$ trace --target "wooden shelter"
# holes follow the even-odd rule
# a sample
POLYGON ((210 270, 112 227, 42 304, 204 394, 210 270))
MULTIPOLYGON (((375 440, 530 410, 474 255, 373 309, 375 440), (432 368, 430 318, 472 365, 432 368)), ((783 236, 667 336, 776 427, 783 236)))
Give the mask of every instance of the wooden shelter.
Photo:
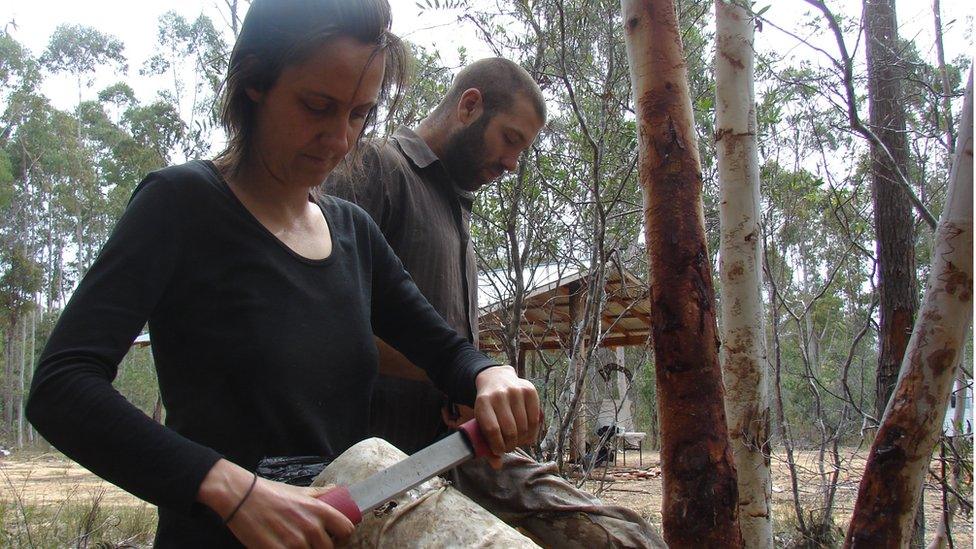
MULTIPOLYGON (((521 351, 566 349, 570 347, 573 320, 583 313, 575 304, 584 302, 589 279, 588 269, 559 267, 552 265, 542 265, 525 273, 526 287, 525 308, 519 328, 519 346, 521 351)), ((620 347, 646 344, 650 336, 650 309, 648 285, 642 279, 622 267, 610 266, 605 283, 606 301, 602 312, 601 347, 620 347)), ((511 301, 511 291, 505 272, 489 271, 479 275, 479 304, 480 349, 486 352, 503 352, 501 341, 504 337, 504 314, 511 301)), ((584 341, 585 346, 590 346, 590 341, 584 341)))
MULTIPOLYGON (((588 336, 574 345, 572 338, 573 325, 582 321, 591 274, 587 268, 568 268, 551 265, 542 265, 522 274, 526 288, 523 311, 518 328, 518 351, 516 369, 520 376, 525 377, 525 352, 566 349, 571 358, 570 367, 576 370, 578 376, 584 375, 584 364, 580 359, 594 344, 588 336)), ((619 349, 628 346, 647 345, 651 326, 649 288, 643 280, 617 263, 609 267, 604 280, 605 301, 600 316, 599 347, 619 349)), ((624 389, 615 399, 594 401, 595 411, 591 409, 587 386, 593 383, 584 383, 579 404, 581 412, 574 419, 570 440, 570 459, 579 461, 586 445, 587 433, 592 431, 587 424, 586 415, 596 416, 596 422, 613 426, 617 432, 615 436, 625 449, 632 440, 638 449, 646 433, 633 431, 629 400, 624 389), (624 411, 627 425, 618 425, 618 413, 608 413, 605 408, 624 411), (612 416, 610 421, 601 416, 612 416)), ((487 271, 479 275, 479 313, 480 347, 483 352, 503 353, 507 311, 512 302, 511 279, 505 271, 487 271)), ((626 372, 620 352, 618 377, 626 372)))

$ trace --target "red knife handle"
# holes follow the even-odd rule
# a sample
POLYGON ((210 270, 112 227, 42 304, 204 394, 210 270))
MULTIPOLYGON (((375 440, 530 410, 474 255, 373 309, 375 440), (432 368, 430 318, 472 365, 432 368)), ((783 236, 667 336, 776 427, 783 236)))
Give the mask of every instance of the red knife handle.
POLYGON ((351 497, 350 493, 346 487, 342 486, 338 486, 321 495, 317 496, 318 499, 333 507, 344 515, 355 525, 359 524, 362 519, 362 515, 361 511, 351 497))
POLYGON ((490 448, 480 429, 480 427, 476 419, 472 419, 459 426, 459 430, 463 431, 474 452, 475 458, 494 455, 490 448))

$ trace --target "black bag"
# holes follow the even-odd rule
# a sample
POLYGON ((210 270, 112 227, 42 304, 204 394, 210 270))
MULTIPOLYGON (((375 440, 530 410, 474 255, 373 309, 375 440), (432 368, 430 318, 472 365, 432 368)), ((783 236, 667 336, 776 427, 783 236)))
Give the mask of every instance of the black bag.
POLYGON ((271 457, 262 459, 258 464, 256 474, 261 477, 270 480, 297 486, 309 486, 318 474, 332 461, 320 456, 297 456, 293 457, 271 457))

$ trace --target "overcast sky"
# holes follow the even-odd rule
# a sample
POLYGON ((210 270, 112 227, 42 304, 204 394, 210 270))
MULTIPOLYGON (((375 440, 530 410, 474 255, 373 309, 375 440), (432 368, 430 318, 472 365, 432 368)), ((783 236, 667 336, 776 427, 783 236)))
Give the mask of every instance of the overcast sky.
MULTIPOLYGON (((42 53, 53 30, 61 23, 85 24, 114 35, 125 43, 130 68, 126 76, 101 75, 89 95, 119 79, 125 79, 135 88, 141 100, 150 100, 155 90, 138 75, 138 70, 154 49, 158 16, 171 9, 191 19, 204 12, 220 24, 222 16, 216 6, 224 4, 220 0, 0 0, 0 24, 16 23, 16 28, 8 26, 16 40, 27 46, 38 56, 42 53)), ((446 64, 456 64, 458 47, 464 45, 473 59, 490 55, 490 50, 476 39, 474 28, 457 24, 458 11, 427 12, 420 18, 415 0, 392 0, 395 32, 413 42, 439 50, 446 64)), ((923 55, 934 60, 932 0, 898 0, 897 5, 901 37, 915 40, 923 55)), ((972 55, 973 2, 969 0, 942 0, 942 7, 946 38, 947 58, 952 59, 961 54, 972 55)), ((802 0, 762 0, 756 5, 773 4, 764 17, 805 37, 811 32, 796 27, 810 9, 802 0)), ((803 58, 814 57, 810 49, 778 31, 767 27, 757 37, 757 47, 792 53, 803 58)), ((66 77, 47 79, 44 91, 59 108, 71 109, 77 101, 76 84, 66 77)), ((841 8, 853 17, 859 15, 861 2, 857 0, 832 0, 828 5, 841 8)), ((832 43, 823 44, 827 51, 837 51, 832 43)))

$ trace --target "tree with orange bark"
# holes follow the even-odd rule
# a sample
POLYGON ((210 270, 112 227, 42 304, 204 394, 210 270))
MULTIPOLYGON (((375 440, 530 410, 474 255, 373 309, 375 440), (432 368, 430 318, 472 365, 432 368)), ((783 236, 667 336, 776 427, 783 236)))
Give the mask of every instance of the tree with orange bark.
POLYGON ((723 400, 724 392, 719 361, 714 288, 704 229, 702 203, 702 176, 681 39, 674 3, 669 0, 622 0, 623 22, 638 124, 639 178, 643 193, 646 244, 649 258, 653 337, 661 431, 663 482, 663 523, 665 540, 672 547, 740 547, 742 543, 738 522, 738 489, 723 400))

